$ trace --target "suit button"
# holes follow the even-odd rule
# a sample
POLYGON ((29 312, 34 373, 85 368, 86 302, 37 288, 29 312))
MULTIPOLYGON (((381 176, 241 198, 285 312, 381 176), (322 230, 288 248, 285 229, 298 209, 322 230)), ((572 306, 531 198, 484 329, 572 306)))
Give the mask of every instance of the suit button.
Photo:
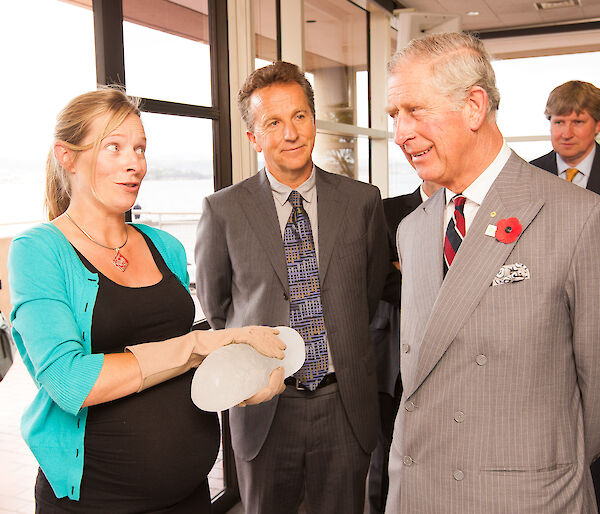
POLYGON ((453 476, 456 481, 462 481, 464 478, 464 472, 460 470, 456 470, 453 472, 453 476))
POLYGON ((476 356, 476 362, 479 366, 483 366, 487 364, 488 360, 488 359, 485 355, 481 354, 476 356))
POLYGON ((283 295, 283 297, 284 301, 288 301, 288 294, 284 292, 283 295))
POLYGON ((414 403, 414 402, 410 401, 410 400, 405 403, 405 410, 409 412, 413 412, 414 411, 416 407, 414 403))
POLYGON ((403 464, 408 467, 412 465, 414 461, 413 460, 410 456, 404 456, 403 459, 403 464))
POLYGON ((408 353, 410 350, 410 345, 406 344, 402 344, 401 347, 402 354, 403 353, 408 353))
POLYGON ((454 415, 454 419, 457 423, 461 423, 464 421, 465 417, 465 416, 464 412, 460 411, 456 411, 454 415))

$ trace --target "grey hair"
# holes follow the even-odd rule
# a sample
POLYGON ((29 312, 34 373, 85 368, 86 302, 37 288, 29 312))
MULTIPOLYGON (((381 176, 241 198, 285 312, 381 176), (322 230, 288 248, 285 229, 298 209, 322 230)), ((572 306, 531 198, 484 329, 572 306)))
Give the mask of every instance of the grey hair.
POLYGON ((426 36, 422 38, 414 39, 393 55, 388 65, 388 74, 395 73, 404 61, 413 60, 429 65, 431 73, 431 84, 441 93, 454 101, 458 107, 464 104, 472 87, 478 86, 485 90, 488 96, 487 117, 494 117, 500 103, 500 95, 495 83, 495 74, 490 61, 490 57, 482 42, 477 38, 471 35, 463 33, 440 33, 426 36))

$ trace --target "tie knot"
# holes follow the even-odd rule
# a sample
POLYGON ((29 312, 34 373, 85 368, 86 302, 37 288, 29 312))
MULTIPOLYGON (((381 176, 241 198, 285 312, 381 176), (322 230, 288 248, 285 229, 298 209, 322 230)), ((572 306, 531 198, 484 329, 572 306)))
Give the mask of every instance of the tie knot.
POLYGON ((302 198, 299 192, 295 190, 292 190, 288 198, 288 200, 294 208, 298 208, 302 207, 302 198))
POLYGON ((454 203, 456 209, 464 207, 464 206, 466 202, 466 197, 463 196, 459 194, 453 197, 454 203))
POLYGON ((566 180, 570 182, 572 182, 574 178, 579 171, 578 169, 574 168, 568 168, 566 171, 566 180))

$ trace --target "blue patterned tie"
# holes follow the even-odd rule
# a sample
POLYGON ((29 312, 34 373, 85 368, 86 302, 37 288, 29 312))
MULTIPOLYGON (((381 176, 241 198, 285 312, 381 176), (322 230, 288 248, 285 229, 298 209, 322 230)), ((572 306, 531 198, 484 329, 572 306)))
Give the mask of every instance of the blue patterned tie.
POLYGON ((284 239, 290 296, 290 326, 299 332, 305 343, 306 359, 302 367, 295 375, 299 382, 312 391, 316 389, 319 383, 328 371, 328 360, 324 321, 320 293, 318 265, 309 217, 302 205, 302 196, 296 191, 291 191, 288 200, 292 205, 292 211, 285 228, 284 239))

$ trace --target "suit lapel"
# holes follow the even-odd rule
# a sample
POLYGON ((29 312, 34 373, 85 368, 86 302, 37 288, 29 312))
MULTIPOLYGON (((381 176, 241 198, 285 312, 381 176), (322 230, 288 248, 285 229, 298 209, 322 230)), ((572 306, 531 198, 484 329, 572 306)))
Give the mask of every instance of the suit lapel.
POLYGON ((396 227, 402 219, 415 210, 418 206, 422 204, 423 202, 421 195, 420 188, 419 188, 412 193, 406 196, 405 200, 401 207, 400 215, 396 227))
POLYGON ((245 182, 244 186, 249 194, 240 196, 240 203, 247 217, 249 223, 264 249, 273 268, 282 285, 284 291, 288 292, 288 281, 285 254, 278 218, 270 185, 264 169, 256 175, 245 182))
POLYGON ((348 200, 345 196, 338 193, 339 177, 333 174, 327 173, 315 166, 317 199, 318 227, 319 263, 319 272, 322 285, 325 279, 332 254, 337 242, 337 238, 341 231, 339 229, 346 215, 346 211, 348 204, 348 200))
POLYGON ((439 294, 443 279, 443 215, 445 204, 444 189, 442 188, 424 203, 416 208, 422 210, 423 217, 418 224, 418 234, 414 235, 419 238, 419 234, 428 234, 432 237, 422 238, 420 246, 418 250, 418 261, 423 269, 431 271, 420 278, 422 286, 422 293, 425 297, 425 305, 430 305, 432 309, 435 301, 439 294))
POLYGON ((590 174, 587 185, 587 189, 596 193, 600 193, 600 145, 596 142, 596 149, 594 158, 591 169, 590 174))
MULTIPOLYGON (((489 223, 495 225, 502 218, 516 217, 520 221, 524 233, 543 205, 543 200, 532 198, 531 172, 523 161, 513 153, 487 194, 444 280, 428 320, 420 350, 414 382, 407 393, 410 397, 434 368, 467 320, 479 303, 481 298, 491 285, 493 279, 500 268, 506 261, 518 240, 510 244, 501 243, 493 237, 484 234, 489 223)), ((437 263, 429 262, 424 265, 442 267, 441 258, 437 263)), ((438 269, 427 267, 423 269, 438 269)))
POLYGON ((556 154, 553 150, 550 155, 550 158, 548 163, 549 171, 558 176, 558 170, 557 165, 556 154))

